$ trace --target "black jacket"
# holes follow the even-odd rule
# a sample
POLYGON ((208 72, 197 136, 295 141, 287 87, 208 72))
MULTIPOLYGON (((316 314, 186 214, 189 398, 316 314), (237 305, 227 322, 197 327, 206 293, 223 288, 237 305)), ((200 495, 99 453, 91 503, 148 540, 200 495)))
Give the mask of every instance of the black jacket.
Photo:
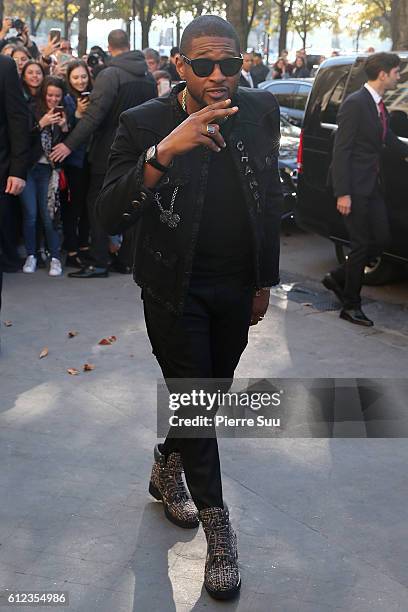
POLYGON ((408 157, 408 146, 399 140, 389 127, 389 117, 387 111, 387 131, 384 144, 382 138, 383 128, 374 99, 367 88, 363 88, 347 97, 341 106, 338 115, 338 128, 335 139, 331 172, 331 182, 336 197, 353 194, 367 196, 371 194, 379 173, 381 157, 383 146, 389 146, 398 156, 408 157))
POLYGON ((111 59, 108 66, 98 74, 90 98, 89 106, 81 120, 64 142, 72 151, 93 137, 88 159, 93 173, 105 174, 110 148, 113 142, 121 113, 126 110, 157 96, 157 87, 153 78, 147 71, 147 66, 143 54, 139 51, 129 51, 111 59))
POLYGON ((29 162, 29 120, 28 109, 23 94, 15 63, 11 58, 0 55, 0 192, 4 191, 8 176, 14 176, 25 180, 29 162))
MULTIPOLYGON (((179 188, 173 210, 180 215, 181 221, 175 230, 160 222, 160 213, 151 191, 143 186, 143 169, 146 150, 152 145, 158 143, 184 120, 176 95, 186 85, 182 83, 173 89, 169 96, 156 99, 123 114, 112 150, 104 185, 98 199, 97 206, 104 227, 111 235, 119 232, 137 222, 134 267, 134 279, 144 291, 174 312, 181 313, 190 277, 203 204, 205 197, 208 171, 211 152, 204 147, 199 147, 186 154, 175 158, 172 166, 155 187, 162 197, 162 206, 168 209, 175 187, 179 188)), ((226 138, 236 169, 236 178, 240 181, 248 210, 254 246, 254 265, 257 287, 273 286, 279 282, 279 235, 282 201, 282 195, 278 166, 280 130, 279 107, 273 95, 266 91, 239 88, 234 104, 238 104, 240 111, 230 120, 230 134, 226 138)))

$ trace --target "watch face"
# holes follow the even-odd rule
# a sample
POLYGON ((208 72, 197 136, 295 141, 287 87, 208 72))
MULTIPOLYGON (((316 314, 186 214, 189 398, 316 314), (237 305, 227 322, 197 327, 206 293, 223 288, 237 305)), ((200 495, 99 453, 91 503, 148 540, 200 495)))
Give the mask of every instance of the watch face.
POLYGON ((146 162, 148 162, 153 159, 155 158, 156 151, 156 147, 154 145, 148 149, 146 155, 146 162))

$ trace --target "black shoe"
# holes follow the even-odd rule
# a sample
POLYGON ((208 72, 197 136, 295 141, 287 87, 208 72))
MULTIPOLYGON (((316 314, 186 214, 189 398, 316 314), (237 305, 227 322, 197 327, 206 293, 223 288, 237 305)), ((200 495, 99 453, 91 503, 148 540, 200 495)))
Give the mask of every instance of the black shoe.
POLYGON ((113 260, 110 266, 110 269, 115 272, 122 274, 131 274, 132 272, 132 267, 128 266, 117 260, 113 260))
POLYGON ((108 268, 99 267, 95 266, 88 266, 82 268, 76 272, 69 273, 68 276, 72 278, 105 278, 109 276, 108 268))
POLYGON ((336 296, 341 303, 344 303, 344 298, 343 289, 335 279, 329 271, 324 277, 321 282, 325 288, 335 293, 336 296))
POLYGON ((363 326, 370 327, 374 325, 373 321, 368 318, 363 312, 361 308, 357 308, 347 309, 343 308, 340 313, 339 317, 354 324, 363 326))
POLYGON ((82 261, 78 255, 79 254, 74 254, 76 255, 67 255, 65 263, 65 267, 83 268, 87 265, 82 261))

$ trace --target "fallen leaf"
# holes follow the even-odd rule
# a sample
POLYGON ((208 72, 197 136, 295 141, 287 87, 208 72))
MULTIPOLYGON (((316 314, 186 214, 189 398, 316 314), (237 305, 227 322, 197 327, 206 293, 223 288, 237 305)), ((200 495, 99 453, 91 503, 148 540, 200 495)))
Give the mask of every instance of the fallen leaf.
POLYGON ((39 358, 41 359, 47 357, 49 353, 48 347, 44 347, 40 353, 39 358))
POLYGON ((78 332, 76 331, 68 331, 68 337, 71 338, 72 338, 78 335, 78 332))
POLYGON ((95 369, 95 364, 85 363, 83 367, 83 371, 91 371, 95 369))
POLYGON ((7 327, 9 327, 13 325, 13 322, 10 320, 6 320, 5 322, 4 320, 4 325, 7 327))
POLYGON ((129 354, 130 358, 134 358, 134 354, 130 354, 130 356, 129 354))
POLYGON ((79 371, 77 369, 73 368, 68 368, 67 370, 68 374, 73 375, 78 375, 79 373, 79 371))
POLYGON ((300 305, 308 307, 313 307, 313 304, 308 302, 305 302, 300 305))
POLYGON ((107 338, 104 338, 100 340, 98 344, 101 345, 110 345, 115 342, 116 342, 117 338, 117 337, 112 335, 107 338))

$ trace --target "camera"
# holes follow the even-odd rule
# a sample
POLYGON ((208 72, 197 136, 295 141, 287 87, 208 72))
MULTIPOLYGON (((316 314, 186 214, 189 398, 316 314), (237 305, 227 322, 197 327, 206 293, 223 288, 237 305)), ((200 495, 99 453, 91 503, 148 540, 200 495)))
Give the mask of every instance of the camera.
POLYGON ((15 29, 19 32, 23 32, 21 31, 24 29, 25 25, 24 21, 19 18, 14 18, 16 19, 12 19, 11 23, 11 27, 15 29))
POLYGON ((89 55, 87 59, 87 63, 90 68, 93 68, 100 64, 100 60, 102 60, 102 63, 105 63, 105 58, 103 54, 97 51, 92 51, 89 55))

